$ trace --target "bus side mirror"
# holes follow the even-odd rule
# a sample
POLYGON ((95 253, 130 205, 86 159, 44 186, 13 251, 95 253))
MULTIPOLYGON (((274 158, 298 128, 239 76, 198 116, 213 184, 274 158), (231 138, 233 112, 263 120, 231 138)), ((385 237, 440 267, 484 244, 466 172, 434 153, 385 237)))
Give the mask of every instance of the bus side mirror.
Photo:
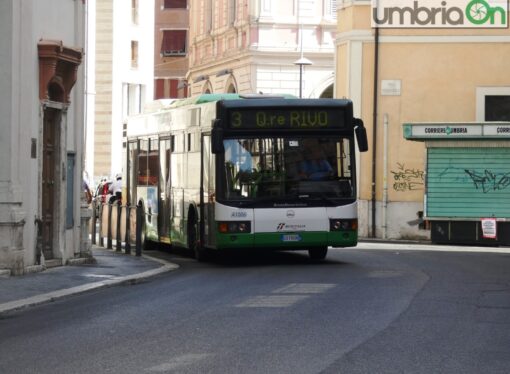
POLYGON ((358 148, 360 152, 366 152, 368 149, 368 142, 366 130, 361 119, 354 119, 355 131, 356 139, 358 144, 358 148))
POLYGON ((211 135, 212 147, 212 153, 215 154, 223 153, 225 150, 224 151, 223 138, 223 129, 219 127, 213 127, 211 135))

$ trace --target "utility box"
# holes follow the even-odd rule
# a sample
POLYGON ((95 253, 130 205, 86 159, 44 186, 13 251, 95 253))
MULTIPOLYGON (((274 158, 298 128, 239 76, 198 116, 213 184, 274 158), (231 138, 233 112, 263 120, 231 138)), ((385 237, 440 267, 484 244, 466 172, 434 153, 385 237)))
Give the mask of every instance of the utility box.
POLYGON ((435 243, 449 243, 479 245, 510 245, 510 122, 497 123, 487 122, 485 123, 426 123, 404 124, 404 137, 409 140, 425 142, 426 150, 424 208, 424 219, 431 222, 431 240, 435 243), (487 234, 482 226, 482 219, 489 219, 495 222, 494 228, 496 232, 495 236, 487 234))

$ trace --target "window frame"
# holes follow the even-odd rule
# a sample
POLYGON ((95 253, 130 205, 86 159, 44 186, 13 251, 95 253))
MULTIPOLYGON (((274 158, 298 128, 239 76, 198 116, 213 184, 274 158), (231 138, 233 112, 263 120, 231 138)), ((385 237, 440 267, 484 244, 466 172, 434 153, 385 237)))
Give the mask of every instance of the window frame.
POLYGON ((485 120, 486 110, 485 106, 486 100, 486 96, 510 96, 510 86, 500 87, 476 87, 476 122, 486 122, 485 120))

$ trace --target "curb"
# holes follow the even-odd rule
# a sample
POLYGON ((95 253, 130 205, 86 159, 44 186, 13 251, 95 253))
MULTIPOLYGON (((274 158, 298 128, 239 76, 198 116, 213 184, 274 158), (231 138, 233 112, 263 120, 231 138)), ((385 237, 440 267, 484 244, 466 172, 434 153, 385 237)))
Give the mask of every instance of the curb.
POLYGON ((0 269, 0 277, 3 278, 9 278, 11 275, 11 270, 7 269, 0 269))
POLYGON ((429 243, 402 241, 386 241, 364 240, 359 240, 358 243, 357 248, 364 249, 389 250, 394 251, 431 251, 442 252, 489 253, 510 253, 510 247, 503 247, 481 246, 459 245, 438 245, 429 243), (373 244, 373 248, 369 247, 373 244))
POLYGON ((125 284, 135 284, 141 281, 160 274, 178 269, 178 265, 167 262, 163 260, 151 257, 151 256, 144 255, 142 256, 162 264, 161 267, 140 273, 119 277, 97 282, 89 283, 82 285, 50 292, 23 299, 13 301, 0 304, 0 315, 10 312, 23 309, 34 306, 55 301, 70 296, 82 294, 93 290, 125 284))
POLYGON ((361 238, 358 238, 358 242, 363 243, 368 243, 389 244, 403 244, 424 245, 435 245, 429 240, 423 240, 401 239, 390 239, 372 238, 365 237, 361 238))

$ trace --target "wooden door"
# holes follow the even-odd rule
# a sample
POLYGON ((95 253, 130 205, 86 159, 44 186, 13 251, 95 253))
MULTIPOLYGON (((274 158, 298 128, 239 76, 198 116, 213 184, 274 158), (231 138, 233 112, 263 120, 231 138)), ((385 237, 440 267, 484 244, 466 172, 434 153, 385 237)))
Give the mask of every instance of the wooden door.
POLYGON ((46 260, 53 258, 53 238, 55 219, 55 212, 56 172, 56 168, 59 151, 59 125, 60 111, 46 107, 44 114, 43 133, 43 151, 42 180, 42 250, 46 260))

